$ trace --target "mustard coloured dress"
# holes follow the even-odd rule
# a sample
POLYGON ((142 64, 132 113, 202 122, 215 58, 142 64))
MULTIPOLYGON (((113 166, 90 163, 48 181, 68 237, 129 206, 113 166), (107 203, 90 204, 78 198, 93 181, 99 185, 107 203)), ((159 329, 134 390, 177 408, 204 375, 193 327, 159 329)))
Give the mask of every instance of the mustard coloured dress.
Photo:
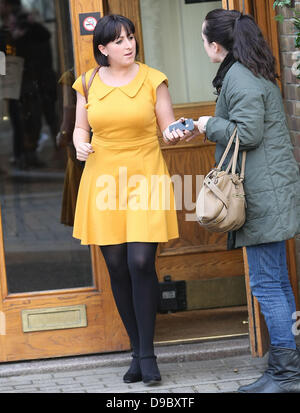
MULTIPOLYGON (((88 120, 93 130, 92 146, 95 152, 88 156, 80 183, 76 206, 73 236, 81 240, 82 245, 110 245, 131 242, 165 242, 178 236, 177 216, 172 183, 159 145, 155 112, 156 89, 163 82, 168 82, 164 74, 144 64, 137 62, 139 70, 135 78, 127 85, 120 87, 113 87, 105 84, 97 73, 90 88, 87 106, 88 120)), ((84 95, 80 76, 73 84, 73 88, 84 95)), ((87 83, 92 72, 90 69, 86 76, 87 83)))

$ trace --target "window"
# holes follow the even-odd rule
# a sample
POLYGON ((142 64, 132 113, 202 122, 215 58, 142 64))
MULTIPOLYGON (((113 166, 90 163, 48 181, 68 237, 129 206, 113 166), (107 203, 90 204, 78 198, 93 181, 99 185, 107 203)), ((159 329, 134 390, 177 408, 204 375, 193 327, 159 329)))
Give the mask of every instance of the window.
POLYGON ((216 8, 222 8, 222 1, 210 1, 187 4, 185 0, 140 0, 142 25, 145 54, 145 63, 163 72, 168 76, 170 93, 174 104, 210 101, 216 100, 213 92, 212 81, 218 69, 218 65, 211 63, 206 54, 203 45, 201 35, 202 24, 207 13, 216 8))

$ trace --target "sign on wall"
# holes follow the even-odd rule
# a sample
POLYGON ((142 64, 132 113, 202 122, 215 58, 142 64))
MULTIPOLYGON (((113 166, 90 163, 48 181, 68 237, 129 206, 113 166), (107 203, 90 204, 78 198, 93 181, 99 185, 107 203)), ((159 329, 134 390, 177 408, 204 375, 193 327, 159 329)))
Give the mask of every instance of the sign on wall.
POLYGON ((101 16, 100 12, 91 12, 89 13, 80 13, 79 15, 80 31, 80 35, 89 35, 93 34, 94 29, 97 23, 101 16))

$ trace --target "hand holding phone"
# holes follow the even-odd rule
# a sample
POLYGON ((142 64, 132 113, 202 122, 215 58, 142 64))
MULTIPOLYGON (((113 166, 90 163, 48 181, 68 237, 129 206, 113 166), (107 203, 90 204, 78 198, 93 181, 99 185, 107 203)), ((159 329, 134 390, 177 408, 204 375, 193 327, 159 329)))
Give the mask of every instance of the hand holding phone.
POLYGON ((194 128, 194 123, 193 119, 185 119, 185 120, 174 123, 173 124, 169 126, 169 131, 171 132, 174 130, 178 129, 183 131, 185 130, 192 131, 194 128))

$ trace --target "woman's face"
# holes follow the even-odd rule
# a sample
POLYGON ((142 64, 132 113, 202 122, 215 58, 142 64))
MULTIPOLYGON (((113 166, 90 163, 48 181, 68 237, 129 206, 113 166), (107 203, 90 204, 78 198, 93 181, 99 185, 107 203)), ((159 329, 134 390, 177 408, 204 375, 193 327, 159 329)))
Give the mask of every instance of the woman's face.
POLYGON ((128 34, 123 26, 119 38, 117 38, 113 41, 109 42, 106 46, 100 45, 98 47, 103 54, 108 56, 108 58, 110 65, 116 64, 122 66, 128 66, 135 61, 136 53, 136 42, 135 38, 133 34, 128 34))
POLYGON ((215 63, 219 63, 223 61, 224 57, 224 53, 222 53, 224 50, 221 46, 214 42, 210 43, 208 42, 207 38, 203 32, 205 25, 205 21, 202 26, 202 41, 203 39, 204 48, 211 62, 215 63))

